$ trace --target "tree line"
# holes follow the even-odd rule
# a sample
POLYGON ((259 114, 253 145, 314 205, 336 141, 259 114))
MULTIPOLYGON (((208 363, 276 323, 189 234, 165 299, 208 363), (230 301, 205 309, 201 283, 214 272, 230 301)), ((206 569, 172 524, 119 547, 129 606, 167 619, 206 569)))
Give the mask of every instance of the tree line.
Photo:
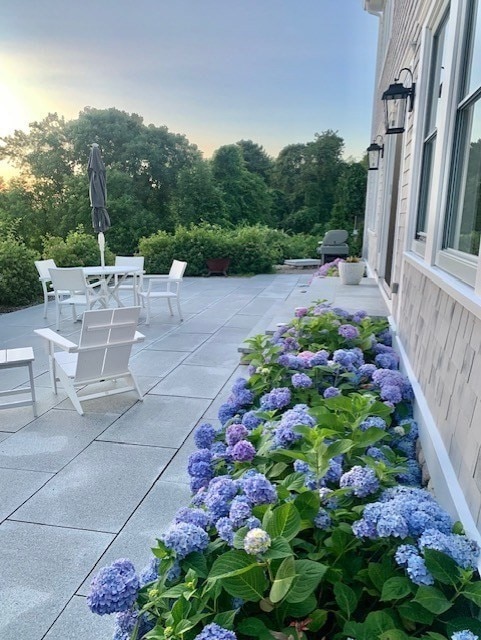
POLYGON ((6 160, 18 169, 18 176, 7 183, 0 181, 0 228, 12 232, 28 246, 41 252, 47 236, 64 236, 79 225, 91 229, 91 214, 88 192, 87 164, 91 142, 99 143, 107 172, 107 206, 112 222, 107 241, 114 254, 130 254, 136 251, 140 238, 147 237, 160 230, 171 232, 180 224, 187 226, 207 222, 230 228, 258 223, 290 232, 321 235, 330 228, 345 228, 352 232, 356 222, 362 238, 367 168, 365 162, 348 162, 342 158, 344 142, 337 132, 328 130, 316 135, 311 142, 287 145, 276 158, 270 157, 262 146, 248 139, 218 148, 210 160, 205 160, 198 148, 183 135, 171 132, 164 126, 145 125, 142 117, 113 108, 105 109, 86 107, 75 120, 67 121, 57 114, 50 114, 42 120, 31 124, 28 132, 16 130, 13 135, 1 138, 0 160, 6 160))

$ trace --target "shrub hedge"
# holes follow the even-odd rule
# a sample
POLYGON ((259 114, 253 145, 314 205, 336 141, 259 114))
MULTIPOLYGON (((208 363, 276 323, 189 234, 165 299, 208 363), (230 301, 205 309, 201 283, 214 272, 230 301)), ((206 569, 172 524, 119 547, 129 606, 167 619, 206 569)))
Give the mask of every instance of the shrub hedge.
POLYGON ((16 307, 30 304, 38 300, 42 291, 34 261, 40 257, 35 251, 28 248, 20 241, 11 236, 0 241, 0 307, 16 307))

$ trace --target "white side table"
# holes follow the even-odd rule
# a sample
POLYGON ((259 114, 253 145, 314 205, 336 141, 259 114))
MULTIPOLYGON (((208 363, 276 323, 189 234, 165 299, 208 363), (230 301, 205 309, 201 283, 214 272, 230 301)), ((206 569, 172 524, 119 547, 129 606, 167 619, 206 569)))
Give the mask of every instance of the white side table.
POLYGON ((13 389, 0 391, 0 396, 7 396, 30 393, 32 399, 0 403, 0 409, 32 405, 34 416, 37 417, 36 401, 34 385, 33 371, 32 364, 34 360, 34 353, 31 347, 24 348, 6 349, 0 349, 0 370, 25 366, 28 367, 30 384, 29 388, 13 389))

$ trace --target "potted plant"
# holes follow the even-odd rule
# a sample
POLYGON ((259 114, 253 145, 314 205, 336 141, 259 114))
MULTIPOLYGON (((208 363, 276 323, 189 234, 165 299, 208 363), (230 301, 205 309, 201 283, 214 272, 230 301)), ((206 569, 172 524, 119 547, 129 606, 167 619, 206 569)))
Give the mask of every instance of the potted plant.
POLYGON ((364 274, 365 270, 365 262, 360 258, 356 256, 350 256, 344 260, 340 261, 338 265, 340 280, 341 278, 341 284, 350 285, 359 285, 364 274))

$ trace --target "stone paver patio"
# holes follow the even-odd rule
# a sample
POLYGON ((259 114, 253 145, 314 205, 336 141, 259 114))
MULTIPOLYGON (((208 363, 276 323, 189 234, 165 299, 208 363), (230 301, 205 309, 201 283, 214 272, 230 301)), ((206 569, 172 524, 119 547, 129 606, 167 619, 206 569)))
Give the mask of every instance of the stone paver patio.
MULTIPOLYGON (((154 304, 151 326, 139 325, 146 341, 135 346, 130 364, 146 396, 140 403, 132 393, 84 402, 85 416, 79 416, 61 389, 56 397, 50 388, 46 350, 32 329, 54 325, 54 307, 44 321, 42 305, 0 316, 0 348, 33 346, 35 355, 34 368, 38 414, 34 419, 31 407, 0 410, 0 640, 111 640, 114 618, 93 616, 87 609, 85 598, 93 572, 120 557, 129 557, 140 571, 150 558, 150 547, 170 522, 178 507, 188 502, 190 494, 186 469, 188 455, 194 449, 192 431, 201 421, 216 420, 218 407, 228 397, 234 378, 246 374, 246 367, 239 365, 238 349, 247 335, 267 330, 278 322, 291 319, 295 307, 324 297, 346 308, 364 308, 376 315, 387 314, 376 285, 367 279, 360 287, 341 287, 337 278, 318 279, 309 287, 311 273, 301 272, 290 275, 263 275, 247 278, 184 279, 183 293, 184 323, 170 317, 161 300, 154 304)), ((0 390, 25 385, 27 370, 9 370, 1 373, 0 390)), ((64 313, 60 334, 77 342, 80 324, 64 313)))

